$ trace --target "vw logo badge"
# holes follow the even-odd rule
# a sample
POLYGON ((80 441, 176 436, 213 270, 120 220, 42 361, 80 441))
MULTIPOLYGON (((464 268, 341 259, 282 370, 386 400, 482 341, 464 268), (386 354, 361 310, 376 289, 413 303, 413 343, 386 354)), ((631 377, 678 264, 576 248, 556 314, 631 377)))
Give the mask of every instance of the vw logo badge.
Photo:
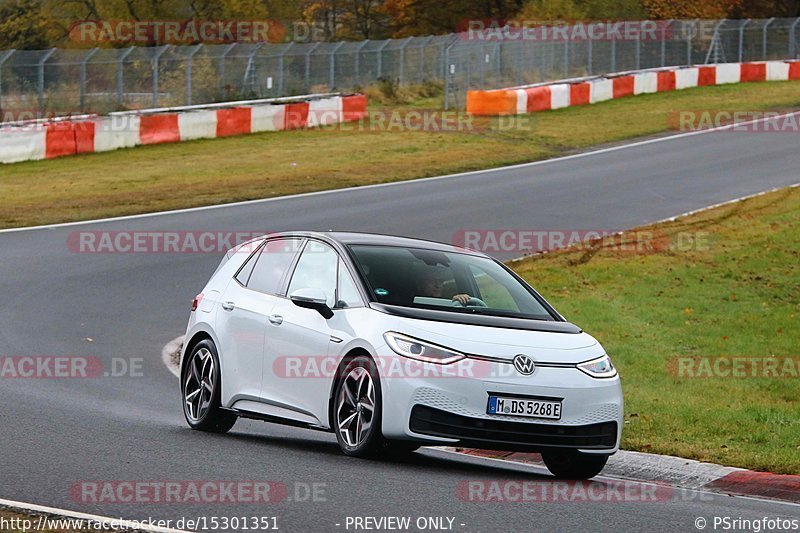
POLYGON ((528 356, 523 354, 517 354, 513 359, 513 364, 516 369, 520 374, 525 375, 531 375, 535 370, 535 364, 533 360, 528 356))

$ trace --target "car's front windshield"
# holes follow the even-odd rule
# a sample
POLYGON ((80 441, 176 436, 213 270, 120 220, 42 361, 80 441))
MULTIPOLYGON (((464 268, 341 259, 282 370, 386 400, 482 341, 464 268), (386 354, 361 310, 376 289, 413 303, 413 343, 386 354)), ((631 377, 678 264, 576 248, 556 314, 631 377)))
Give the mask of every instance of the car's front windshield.
POLYGON ((500 265, 491 259, 470 254, 447 252, 425 249, 377 245, 351 245, 350 248, 370 293, 377 302, 392 305, 466 313, 545 320, 555 320, 543 303, 517 279, 500 265))

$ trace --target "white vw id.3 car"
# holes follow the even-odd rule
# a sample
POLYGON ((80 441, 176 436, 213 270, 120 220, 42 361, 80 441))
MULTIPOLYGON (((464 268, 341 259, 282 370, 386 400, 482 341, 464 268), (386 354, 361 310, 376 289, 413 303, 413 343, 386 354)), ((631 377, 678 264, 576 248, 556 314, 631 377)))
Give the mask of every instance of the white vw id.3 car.
POLYGON ((619 377, 608 355, 595 339, 564 319, 548 302, 505 265, 483 254, 435 242, 372 234, 296 232, 267 235, 230 250, 204 289, 194 301, 181 360, 181 388, 185 418, 192 429, 228 432, 239 416, 333 432, 345 455, 364 456, 410 452, 422 446, 449 446, 540 452, 548 469, 559 478, 584 479, 598 474, 619 446, 624 406, 619 377))

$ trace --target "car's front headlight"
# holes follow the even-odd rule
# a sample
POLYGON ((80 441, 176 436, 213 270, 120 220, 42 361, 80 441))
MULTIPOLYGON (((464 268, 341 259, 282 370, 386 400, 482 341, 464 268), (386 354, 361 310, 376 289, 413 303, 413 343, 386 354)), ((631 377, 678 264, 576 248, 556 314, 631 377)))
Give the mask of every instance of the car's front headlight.
POLYGON ((383 336, 390 348, 396 353, 402 356, 424 362, 446 365, 465 358, 464 354, 395 332, 386 332, 383 336))
POLYGON ((595 378, 610 378, 617 375, 617 371, 608 355, 603 355, 603 356, 577 365, 578 369, 579 369, 588 375, 595 378))

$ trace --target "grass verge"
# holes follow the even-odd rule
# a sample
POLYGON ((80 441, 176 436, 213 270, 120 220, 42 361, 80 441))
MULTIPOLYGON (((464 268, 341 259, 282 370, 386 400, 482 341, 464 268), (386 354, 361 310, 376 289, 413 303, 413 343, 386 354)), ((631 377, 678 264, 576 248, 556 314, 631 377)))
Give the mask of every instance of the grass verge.
POLYGON ((749 360, 735 373, 733 366, 714 366, 713 357, 754 357, 762 370, 764 359, 794 358, 795 373, 800 366, 800 187, 779 191, 649 228, 666 237, 671 245, 651 248, 647 253, 629 253, 616 246, 583 247, 530 258, 511 266, 541 291, 567 317, 598 338, 612 356, 622 376, 626 405, 623 444, 625 449, 672 455, 775 473, 800 474, 800 376, 779 364, 776 378, 757 370, 754 378, 749 360), (690 370, 676 366, 677 358, 691 361, 690 370), (711 363, 711 377, 689 377, 710 374, 702 365, 703 358, 711 363))
MULTIPOLYGON (((800 81, 719 86, 648 95, 524 116, 510 127, 502 128, 499 119, 476 119, 473 131, 448 132, 402 131, 386 122, 383 127, 367 124, 360 130, 352 125, 345 130, 313 130, 257 134, 231 138, 142 147, 120 151, 0 166, 0 227, 15 227, 125 215, 385 182, 487 168, 548 158, 589 146, 669 131, 671 119, 678 110, 738 110, 753 111, 794 108, 800 104, 800 81)), ((395 106, 395 110, 435 109, 437 97, 424 96, 411 103, 395 106)))

